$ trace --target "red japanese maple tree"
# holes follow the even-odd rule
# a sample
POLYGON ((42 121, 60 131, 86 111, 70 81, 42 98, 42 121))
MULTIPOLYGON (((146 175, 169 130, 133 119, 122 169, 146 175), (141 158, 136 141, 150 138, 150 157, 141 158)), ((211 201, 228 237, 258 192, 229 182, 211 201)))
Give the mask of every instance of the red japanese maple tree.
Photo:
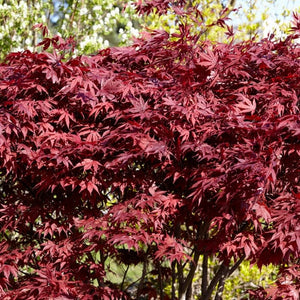
MULTIPOLYGON (((164 31, 147 32, 130 47, 105 49, 93 56, 66 57, 72 50, 73 41, 46 37, 42 43, 44 51, 11 53, 0 66, 0 205, 0 299, 138 299, 143 295, 151 299, 191 299, 193 279, 197 265, 201 264, 201 300, 221 299, 225 281, 245 259, 260 266, 272 263, 280 267, 277 284, 267 290, 260 289, 249 292, 254 299, 299 299, 300 281, 300 235, 299 146, 300 46, 293 41, 299 37, 300 21, 296 14, 292 33, 284 40, 276 41, 270 38, 259 41, 235 42, 228 26, 230 40, 227 44, 202 41, 203 29, 194 35, 186 23, 179 23, 179 32, 170 36, 164 31), (122 265, 141 265, 141 273, 138 282, 126 284, 127 268, 120 283, 108 277, 112 260, 122 265), (208 259, 213 256, 220 262, 211 278, 208 273, 208 259), (164 286, 171 285, 172 292, 167 296, 164 286)), ((185 1, 156 1, 139 2, 137 9, 146 14, 155 6, 160 13, 173 9, 183 21, 185 13, 201 23, 201 13, 195 8, 185 7, 185 1)), ((224 19, 220 19, 213 25, 226 27, 224 19)))

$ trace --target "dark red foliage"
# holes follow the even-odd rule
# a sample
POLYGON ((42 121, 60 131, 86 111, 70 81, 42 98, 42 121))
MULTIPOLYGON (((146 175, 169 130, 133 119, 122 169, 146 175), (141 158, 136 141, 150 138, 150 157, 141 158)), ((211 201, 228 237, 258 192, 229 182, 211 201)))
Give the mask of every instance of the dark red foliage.
POLYGON ((181 9, 186 5, 187 1, 185 0, 155 0, 139 0, 134 2, 137 10, 140 14, 145 14, 147 15, 154 12, 158 13, 160 15, 166 14, 168 10, 172 9, 173 10, 179 14, 185 12, 181 9))
MULTIPOLYGON (((300 48, 293 40, 296 34, 282 41, 266 40, 224 44, 213 44, 190 34, 188 26, 181 26, 181 34, 171 37, 164 31, 154 31, 130 47, 107 49, 94 56, 64 59, 64 54, 72 49, 72 41, 47 38, 40 44, 45 48, 53 46, 53 53, 12 52, 0 66, 0 190, 1 194, 0 225, 0 299, 118 299, 131 297, 125 286, 109 283, 107 258, 129 264, 153 265, 152 281, 143 274, 136 294, 162 295, 161 287, 153 284, 153 276, 158 280, 171 281, 171 267, 179 288, 179 296, 184 295, 191 281, 193 267, 186 278, 182 270, 186 260, 193 259, 196 263, 201 255, 216 255, 222 265, 216 275, 231 275, 223 271, 232 258, 236 261, 246 259, 259 265, 273 263, 284 267, 275 289, 265 292, 257 291, 256 296, 274 299, 299 299, 300 201, 299 179, 300 127, 299 107, 300 85, 300 48), (162 263, 168 272, 162 273, 162 263)), ((203 290, 202 299, 208 299, 219 281, 215 280, 203 290)))

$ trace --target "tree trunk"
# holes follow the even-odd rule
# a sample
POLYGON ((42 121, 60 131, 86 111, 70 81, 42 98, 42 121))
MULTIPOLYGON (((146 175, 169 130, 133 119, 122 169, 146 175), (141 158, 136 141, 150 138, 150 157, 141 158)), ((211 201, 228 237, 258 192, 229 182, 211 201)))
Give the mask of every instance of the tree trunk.
POLYGON ((176 273, 175 262, 173 261, 171 266, 172 270, 172 292, 171 299, 174 300, 175 300, 175 287, 176 277, 176 273))
POLYGON ((137 300, 141 294, 142 290, 144 286, 144 282, 147 270, 147 260, 145 259, 143 263, 143 267, 142 274, 139 285, 138 284, 137 295, 137 300))
MULTIPOLYGON (((194 255, 194 259, 193 262, 190 263, 190 269, 188 274, 185 280, 180 280, 179 283, 179 299, 182 300, 188 300, 192 299, 192 284, 196 269, 199 261, 200 255, 200 251, 196 250, 194 255)), ((183 269, 181 266, 182 270, 181 269, 183 275, 183 269)))

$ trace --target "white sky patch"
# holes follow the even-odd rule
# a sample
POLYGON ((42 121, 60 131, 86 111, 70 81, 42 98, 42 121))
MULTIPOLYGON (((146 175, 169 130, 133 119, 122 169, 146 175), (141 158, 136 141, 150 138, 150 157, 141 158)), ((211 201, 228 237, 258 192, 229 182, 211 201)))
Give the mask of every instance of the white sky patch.
MULTIPOLYGON (((253 21, 254 23, 258 22, 262 22, 261 26, 262 32, 263 37, 267 37, 271 33, 275 33, 277 37, 282 37, 282 34, 280 32, 280 26, 284 23, 291 24, 293 11, 300 10, 300 0, 258 0, 256 4, 257 10, 258 12, 253 21), (261 17, 264 12, 267 16, 266 20, 262 21, 261 17)), ((232 24, 235 26, 244 23, 248 23, 244 14, 243 11, 245 11, 245 13, 250 12, 249 7, 252 1, 250 0, 238 0, 236 6, 237 7, 241 7, 240 10, 236 14, 232 15, 232 24)))

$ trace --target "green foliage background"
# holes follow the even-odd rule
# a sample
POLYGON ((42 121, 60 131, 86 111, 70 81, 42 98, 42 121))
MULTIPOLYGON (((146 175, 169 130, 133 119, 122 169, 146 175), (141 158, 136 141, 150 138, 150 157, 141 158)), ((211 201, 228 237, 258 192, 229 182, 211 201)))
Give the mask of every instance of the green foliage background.
MULTIPOLYGON (((176 19, 171 13, 160 17, 154 13, 146 17, 138 15, 134 9, 134 1, 126 0, 12 0, 0 0, 0 59, 4 58, 6 54, 12 51, 19 51, 24 49, 35 50, 35 46, 41 39, 37 32, 31 29, 34 24, 42 23, 48 27, 53 35, 58 34, 63 37, 74 36, 77 43, 76 54, 89 54, 103 48, 128 44, 133 36, 138 36, 140 30, 146 27, 153 29, 162 28, 170 32, 176 31, 176 19)), ((228 17, 233 20, 228 22, 233 24, 236 32, 236 37, 240 39, 251 38, 256 35, 262 37, 264 29, 268 24, 268 18, 271 12, 282 0, 265 0, 266 8, 262 8, 261 2, 257 0, 189 0, 187 5, 197 5, 202 13, 206 24, 210 24, 216 20, 225 7, 240 9, 235 12, 227 12, 228 17)), ((287 5, 277 16, 273 27, 279 35, 288 30, 291 12, 287 5)), ((214 30, 205 33, 204 38, 215 40, 224 41, 224 29, 214 30)), ((288 4, 296 0, 284 0, 288 4)), ((195 26, 195 30, 200 29, 195 26)))

